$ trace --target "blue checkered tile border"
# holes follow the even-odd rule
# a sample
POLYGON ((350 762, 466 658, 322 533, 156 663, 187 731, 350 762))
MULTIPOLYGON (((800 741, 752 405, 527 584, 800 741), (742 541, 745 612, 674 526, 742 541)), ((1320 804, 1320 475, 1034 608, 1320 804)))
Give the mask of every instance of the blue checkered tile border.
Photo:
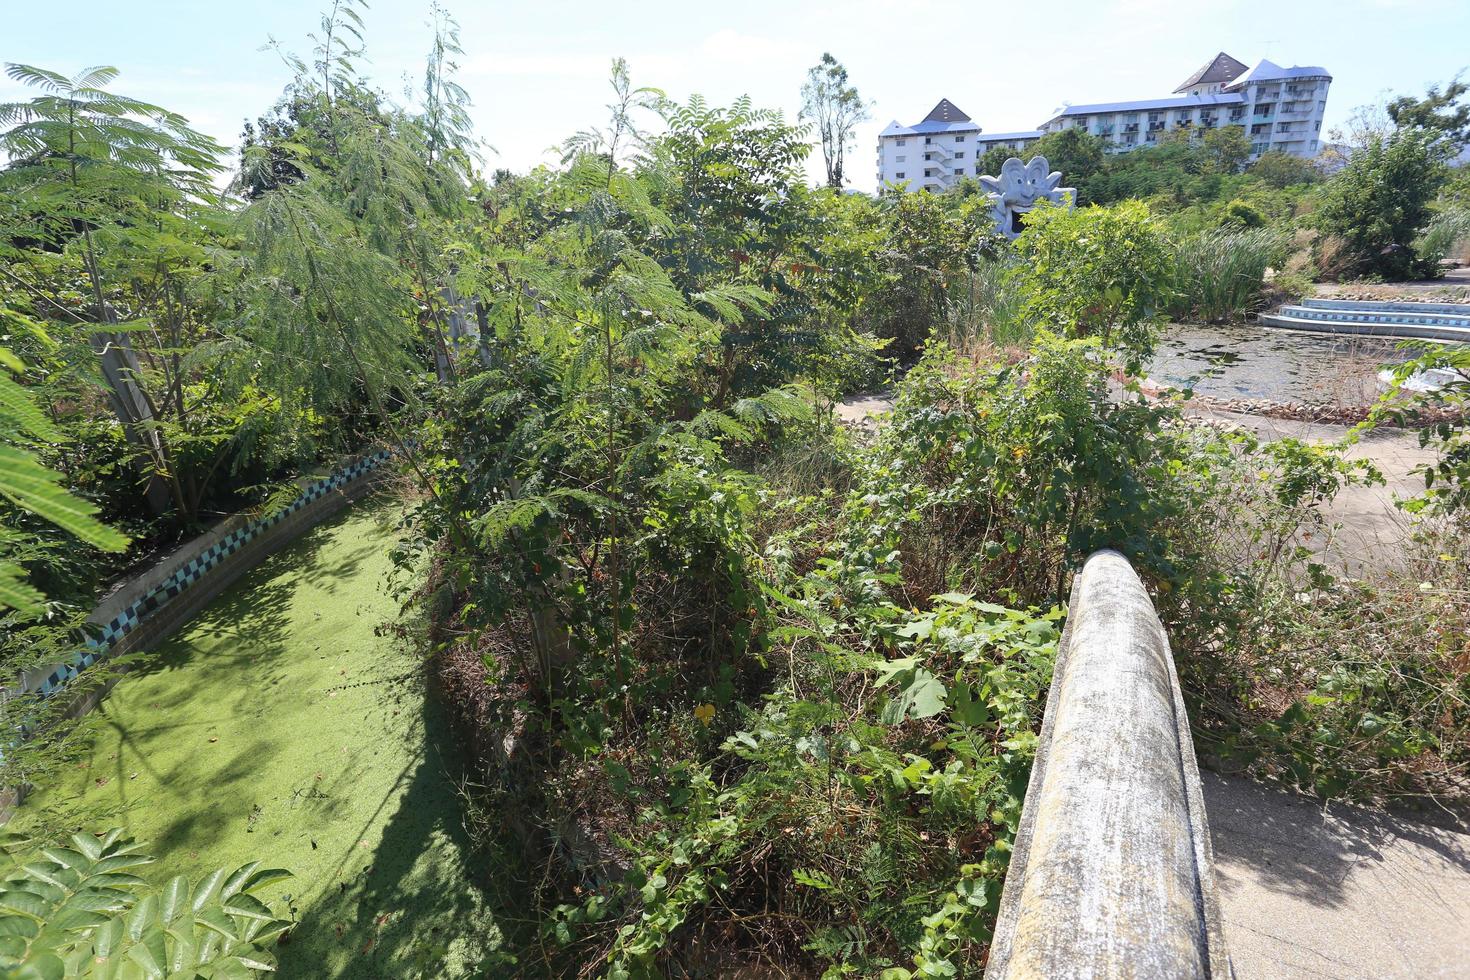
POLYGON ((303 492, 287 506, 268 517, 247 523, 204 551, 185 562, 160 584, 120 612, 102 628, 100 634, 88 637, 84 648, 55 668, 35 690, 45 696, 57 693, 84 670, 103 658, 116 643, 136 628, 152 614, 189 588, 203 576, 273 526, 334 490, 341 488, 369 473, 388 459, 390 451, 384 450, 360 459, 307 486, 303 492))

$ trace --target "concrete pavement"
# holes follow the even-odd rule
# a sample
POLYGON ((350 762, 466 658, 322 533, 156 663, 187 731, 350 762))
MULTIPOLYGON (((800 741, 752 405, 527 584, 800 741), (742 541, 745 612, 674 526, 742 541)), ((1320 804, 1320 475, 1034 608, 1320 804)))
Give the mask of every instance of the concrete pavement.
POLYGON ((1470 978, 1470 825, 1442 812, 1430 815, 1335 804, 1324 810, 1320 802, 1246 780, 1202 773, 1227 945, 1237 978, 1470 978))

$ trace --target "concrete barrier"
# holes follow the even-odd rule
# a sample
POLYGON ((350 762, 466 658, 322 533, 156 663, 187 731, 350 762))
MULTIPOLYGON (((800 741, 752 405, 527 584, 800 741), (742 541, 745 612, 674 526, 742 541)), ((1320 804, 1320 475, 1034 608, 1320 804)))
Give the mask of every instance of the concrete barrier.
POLYGON ((1232 975, 1222 936, 1211 847, 1195 755, 1168 640, 1147 593, 1128 561, 1115 551, 1101 551, 1090 557, 1076 578, 1029 787, 1007 877, 985 977, 990 978, 1225 978, 1232 975))

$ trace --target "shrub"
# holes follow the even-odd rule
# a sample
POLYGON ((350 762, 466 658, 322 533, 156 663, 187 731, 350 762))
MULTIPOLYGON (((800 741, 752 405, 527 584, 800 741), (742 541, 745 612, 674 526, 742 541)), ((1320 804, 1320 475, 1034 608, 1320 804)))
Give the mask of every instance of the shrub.
POLYGON ((1131 201, 1110 207, 1070 208, 1046 205, 1029 213, 1026 229, 1017 242, 1023 262, 1015 268, 1024 313, 1031 324, 1070 337, 1099 337, 1105 346, 1116 344, 1136 366, 1152 352, 1155 318, 1168 299, 1170 283, 1169 249, 1161 228, 1143 203, 1131 201))
MULTIPOLYGON (((1415 242, 1433 217, 1429 207, 1446 178, 1445 147, 1434 131, 1400 130, 1383 137, 1374 136, 1325 186, 1314 220, 1324 235, 1336 236, 1342 243, 1353 274, 1405 278, 1436 273, 1416 251, 1415 242)), ((1318 263, 1325 271, 1331 264, 1324 261, 1318 263)))
POLYGON ((1044 604, 1064 598, 1064 579, 1091 550, 1118 547, 1147 573, 1171 578, 1176 560, 1162 535, 1180 504, 1165 494, 1172 441, 1160 431, 1171 410, 1131 398, 1113 399, 1109 387, 1112 374, 1096 338, 1068 341, 1043 330, 1018 362, 968 365, 943 348, 934 350, 907 377, 890 420, 873 451, 871 485, 897 517, 907 515, 902 552, 906 579, 919 594, 957 588, 979 588, 1014 605, 1044 604))

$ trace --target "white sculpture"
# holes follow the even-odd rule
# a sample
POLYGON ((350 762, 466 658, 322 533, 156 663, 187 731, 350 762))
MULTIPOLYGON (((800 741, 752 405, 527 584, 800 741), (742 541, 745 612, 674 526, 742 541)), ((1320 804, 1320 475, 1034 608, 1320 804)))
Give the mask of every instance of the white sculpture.
POLYGON ((1049 164, 1044 156, 1034 156, 1027 164, 1014 157, 1005 160, 998 177, 980 176, 979 180, 986 189, 997 230, 1010 239, 1016 239, 1024 228, 1024 215, 1033 209, 1039 201, 1045 200, 1071 207, 1075 198, 1075 189, 1058 187, 1063 176, 1059 171, 1049 171, 1049 164))

